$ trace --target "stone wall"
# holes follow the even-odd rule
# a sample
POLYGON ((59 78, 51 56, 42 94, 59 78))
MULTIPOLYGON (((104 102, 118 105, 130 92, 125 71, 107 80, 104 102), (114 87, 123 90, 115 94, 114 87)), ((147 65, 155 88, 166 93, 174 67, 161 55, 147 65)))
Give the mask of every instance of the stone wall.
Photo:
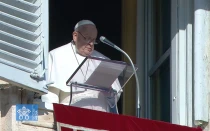
POLYGON ((23 90, 19 87, 14 86, 6 82, 0 80, 0 131, 47 131, 55 131, 56 129, 56 125, 54 121, 53 113, 54 112, 43 109, 40 109, 39 107, 38 113, 39 111, 38 121, 36 122, 22 122, 16 121, 16 104, 30 104, 34 103, 34 93, 32 92, 27 90, 23 90))

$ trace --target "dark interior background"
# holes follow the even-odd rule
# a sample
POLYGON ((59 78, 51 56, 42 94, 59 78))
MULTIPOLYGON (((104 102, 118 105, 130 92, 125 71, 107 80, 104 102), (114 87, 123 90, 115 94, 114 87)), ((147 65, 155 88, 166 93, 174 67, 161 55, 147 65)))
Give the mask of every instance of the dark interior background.
MULTIPOLYGON (((54 49, 68 43, 72 40, 72 34, 75 24, 79 21, 84 19, 88 19, 92 21, 96 24, 98 31, 98 39, 100 36, 104 36, 121 48, 121 27, 122 27, 121 23, 122 17, 121 10, 122 4, 121 0, 108 0, 104 1, 96 0, 79 0, 75 1, 65 0, 60 1, 58 0, 50 0, 49 7, 49 17, 50 15, 49 22, 50 26, 49 41, 50 42, 49 47, 50 50, 54 49)), ((95 46, 95 49, 110 58, 114 60, 121 60, 121 53, 109 46, 102 43, 99 43, 99 44, 95 46)), ((122 94, 121 97, 118 103, 118 107, 120 115, 122 112, 122 94)))

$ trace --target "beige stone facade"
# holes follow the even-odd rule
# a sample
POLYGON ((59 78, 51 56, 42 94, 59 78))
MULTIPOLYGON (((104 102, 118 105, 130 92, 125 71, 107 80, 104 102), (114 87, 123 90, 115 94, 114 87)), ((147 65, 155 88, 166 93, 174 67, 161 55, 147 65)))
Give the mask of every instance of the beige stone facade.
POLYGON ((24 90, 18 87, 16 87, 7 83, 8 82, 0 81, 0 131, 55 131, 56 129, 56 127, 54 121, 53 112, 48 111, 43 109, 39 109, 39 113, 38 120, 37 122, 22 122, 16 121, 16 104, 22 104, 20 103, 26 104, 30 104, 34 103, 33 97, 34 95, 34 93, 30 91, 24 90), (22 99, 21 97, 22 95, 22 99))

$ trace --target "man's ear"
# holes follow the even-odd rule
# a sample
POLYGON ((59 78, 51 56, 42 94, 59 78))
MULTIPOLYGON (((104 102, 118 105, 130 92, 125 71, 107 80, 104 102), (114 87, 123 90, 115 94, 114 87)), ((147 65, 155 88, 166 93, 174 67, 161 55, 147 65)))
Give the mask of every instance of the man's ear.
POLYGON ((74 42, 75 41, 76 41, 78 35, 76 31, 75 30, 72 34, 74 42))

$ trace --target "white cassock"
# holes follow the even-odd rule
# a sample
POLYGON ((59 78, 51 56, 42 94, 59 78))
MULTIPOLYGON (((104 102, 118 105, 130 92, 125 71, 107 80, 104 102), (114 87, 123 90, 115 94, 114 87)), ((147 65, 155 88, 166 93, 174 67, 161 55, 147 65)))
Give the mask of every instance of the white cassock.
MULTIPOLYGON (((54 84, 50 85, 48 94, 44 95, 42 95, 42 102, 45 102, 45 108, 52 110, 53 110, 52 102, 53 103, 58 103, 62 104, 69 105, 70 87, 66 86, 66 82, 69 78, 72 75, 79 65, 79 64, 86 58, 76 53, 74 44, 70 43, 53 50, 49 53, 49 60, 48 82, 54 82, 54 84)), ((117 79, 112 85, 112 87, 116 92, 120 91, 120 93, 117 95, 115 100, 111 100, 107 96, 106 94, 99 91, 90 90, 82 88, 74 88, 73 86, 72 95, 72 99, 71 106, 81 107, 84 108, 102 111, 106 112, 110 112, 110 103, 113 103, 113 101, 116 103, 119 98, 121 93, 121 87, 117 79)), ((106 57, 100 53, 94 50, 91 55, 92 56, 107 59, 109 59, 106 57)), ((82 80, 85 77, 81 77, 82 80)), ((116 113, 117 111, 117 106, 116 108, 116 113)))

